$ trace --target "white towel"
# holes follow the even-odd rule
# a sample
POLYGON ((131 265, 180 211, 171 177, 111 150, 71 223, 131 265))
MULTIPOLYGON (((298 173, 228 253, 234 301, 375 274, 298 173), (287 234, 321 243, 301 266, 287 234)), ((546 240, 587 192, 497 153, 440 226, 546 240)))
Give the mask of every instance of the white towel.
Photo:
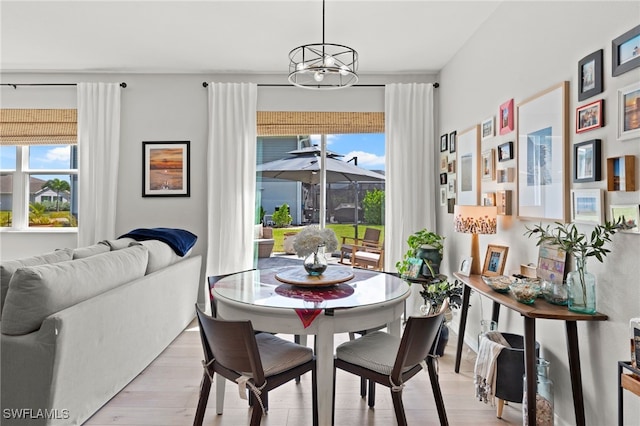
POLYGON ((502 350, 501 349, 511 347, 500 332, 493 331, 485 333, 481 338, 474 371, 474 383, 477 398, 481 401, 495 405, 495 395, 494 395, 496 380, 497 358, 502 350))

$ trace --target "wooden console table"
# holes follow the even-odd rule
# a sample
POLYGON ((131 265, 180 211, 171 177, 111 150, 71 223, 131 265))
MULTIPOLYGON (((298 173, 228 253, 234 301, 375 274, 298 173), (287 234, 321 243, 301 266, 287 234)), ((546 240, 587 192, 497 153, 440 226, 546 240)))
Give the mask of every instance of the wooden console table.
POLYGON ((524 319, 524 334, 525 374, 527 378, 527 391, 528 425, 536 425, 535 398, 536 393, 535 342, 535 319, 539 318, 565 321, 569 365, 576 421, 576 425, 581 426, 585 425, 584 405, 582 387, 578 339, 576 321, 603 321, 609 319, 605 314, 597 313, 592 315, 573 312, 568 310, 567 307, 550 304, 543 299, 537 299, 531 306, 516 301, 510 293, 503 294, 496 292, 484 283, 480 275, 465 276, 454 272, 455 277, 464 284, 462 304, 455 364, 455 373, 459 372, 470 294, 472 289, 493 301, 492 320, 498 322, 500 305, 504 306, 521 314, 524 319))
POLYGON ((618 364, 618 425, 623 426, 623 389, 625 389, 640 397, 640 369, 632 367, 630 362, 624 361, 619 361, 618 364), (623 369, 629 371, 638 377, 633 377, 632 374, 623 373, 623 369))

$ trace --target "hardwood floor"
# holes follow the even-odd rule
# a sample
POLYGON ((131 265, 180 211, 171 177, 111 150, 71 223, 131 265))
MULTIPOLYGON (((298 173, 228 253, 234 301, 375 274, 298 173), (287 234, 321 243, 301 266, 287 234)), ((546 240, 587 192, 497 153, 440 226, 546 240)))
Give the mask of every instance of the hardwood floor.
MULTIPOLYGON (((84 424, 88 426, 123 425, 184 426, 192 424, 197 404, 202 370, 201 364, 202 352, 198 330, 194 322, 146 369, 125 388, 84 424)), ((512 404, 505 406, 502 419, 496 418, 494 407, 476 400, 473 385, 473 374, 475 353, 465 346, 459 375, 454 372, 455 347, 457 336, 452 332, 444 355, 439 361, 439 377, 450 425, 522 425, 521 404, 512 404)), ((335 426, 349 425, 384 426, 396 424, 389 389, 377 387, 375 409, 369 409, 365 400, 359 397, 359 379, 355 376, 339 371, 337 376, 335 426)), ((297 386, 293 381, 269 393, 269 412, 263 419, 264 426, 298 426, 311 425, 311 375, 305 375, 297 386)), ((407 383, 402 395, 409 425, 439 425, 427 372, 421 372, 407 383)), ((211 426, 236 426, 249 424, 250 411, 246 401, 239 398, 236 385, 226 382, 224 415, 215 414, 215 384, 212 388, 204 423, 211 426)), ((336 335, 336 345, 348 339, 348 334, 336 335)), ((314 342, 310 336, 309 345, 314 342)))

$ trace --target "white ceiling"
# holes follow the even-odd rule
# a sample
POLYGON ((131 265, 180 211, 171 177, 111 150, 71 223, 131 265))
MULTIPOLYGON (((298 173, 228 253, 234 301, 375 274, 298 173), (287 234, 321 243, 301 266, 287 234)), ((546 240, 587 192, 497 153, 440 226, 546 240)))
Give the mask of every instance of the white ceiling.
MULTIPOLYGON (((322 0, 148 1, 56 1, 0 0, 1 23, 0 68, 3 72, 105 72, 128 73, 239 73, 286 74, 288 70, 288 52, 298 45, 322 41, 322 0)), ((410 74, 438 72, 496 9, 502 1, 438 1, 424 0, 402 1, 326 0, 325 41, 349 46, 357 50, 360 56, 359 74, 410 74)))

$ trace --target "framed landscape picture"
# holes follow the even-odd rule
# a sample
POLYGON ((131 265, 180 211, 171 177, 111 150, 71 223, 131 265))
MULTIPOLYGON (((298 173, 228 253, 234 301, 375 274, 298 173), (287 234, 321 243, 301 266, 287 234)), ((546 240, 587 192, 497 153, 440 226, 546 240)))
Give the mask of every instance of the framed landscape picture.
POLYGON ((142 178, 143 184, 142 197, 190 197, 190 141, 171 142, 142 142, 143 158, 143 169, 142 178))
POLYGON ((618 90, 618 140, 625 140, 640 137, 640 83, 635 83, 618 90))
POLYGON ((632 204, 628 205, 610 205, 611 219, 614 223, 620 219, 622 223, 622 227, 621 231, 636 233, 640 233, 640 229, 639 225, 640 221, 640 205, 636 204, 632 204))
POLYGON ((604 219, 602 189, 580 189, 580 190, 571 190, 572 200, 571 217, 573 222, 597 225, 601 225, 604 219))

